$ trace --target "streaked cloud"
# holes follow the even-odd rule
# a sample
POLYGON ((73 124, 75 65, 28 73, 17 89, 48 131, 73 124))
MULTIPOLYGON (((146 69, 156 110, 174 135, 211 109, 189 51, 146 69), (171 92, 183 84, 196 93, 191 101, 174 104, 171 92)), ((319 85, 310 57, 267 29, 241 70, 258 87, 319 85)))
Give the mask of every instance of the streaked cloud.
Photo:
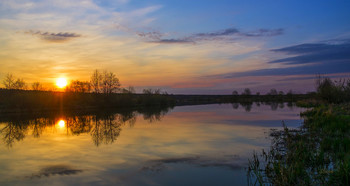
POLYGON ((202 41, 230 41, 240 39, 247 37, 271 37, 281 35, 284 33, 284 29, 281 28, 277 29, 259 29, 254 31, 246 32, 241 31, 236 28, 232 27, 230 28, 229 28, 213 32, 208 32, 196 33, 180 38, 173 38, 169 37, 165 38, 163 37, 167 35, 159 32, 140 32, 139 31, 138 35, 145 38, 146 37, 149 39, 148 42, 158 43, 165 44, 175 44, 180 43, 178 44, 187 43, 196 43, 202 41))
POLYGON ((36 31, 28 30, 30 31, 26 31, 23 33, 34 35, 32 36, 36 36, 43 40, 50 42, 65 42, 75 38, 81 37, 81 35, 80 34, 65 32, 61 32, 57 33, 49 32, 36 31))

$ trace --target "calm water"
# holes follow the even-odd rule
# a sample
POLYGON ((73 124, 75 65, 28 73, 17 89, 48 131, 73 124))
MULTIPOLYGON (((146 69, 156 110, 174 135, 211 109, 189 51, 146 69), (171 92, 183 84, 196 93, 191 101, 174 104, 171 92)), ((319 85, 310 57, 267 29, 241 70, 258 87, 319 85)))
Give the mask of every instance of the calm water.
POLYGON ((216 104, 214 105, 183 106, 161 111, 133 112, 106 114, 78 115, 80 116, 58 114, 45 117, 21 119, 14 117, 0 122, 0 185, 243 185, 247 185, 246 169, 248 160, 254 150, 260 150, 269 146, 268 132, 273 128, 278 128, 282 126, 281 121, 284 120, 287 126, 298 127, 302 121, 298 115, 303 109, 284 105, 248 105, 244 106, 236 104, 216 104))

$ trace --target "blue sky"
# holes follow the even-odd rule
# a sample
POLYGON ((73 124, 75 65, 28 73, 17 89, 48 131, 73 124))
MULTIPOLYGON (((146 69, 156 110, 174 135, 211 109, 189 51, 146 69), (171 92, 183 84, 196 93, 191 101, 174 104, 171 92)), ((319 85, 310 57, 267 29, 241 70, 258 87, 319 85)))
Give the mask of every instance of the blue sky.
POLYGON ((49 86, 58 77, 64 76, 70 80, 77 79, 87 81, 94 69, 115 71, 123 86, 134 86, 139 91, 145 88, 159 88, 170 93, 195 94, 228 94, 235 90, 241 91, 245 88, 250 88, 254 91, 266 92, 273 87, 285 91, 291 89, 297 92, 305 92, 314 90, 314 77, 318 74, 337 78, 350 77, 350 1, 303 1, 299 0, 291 1, 206 1, 157 1, 115 0, 53 1, 14 0, 0 2, 0 80, 9 72, 26 80, 28 84, 38 80, 49 86))

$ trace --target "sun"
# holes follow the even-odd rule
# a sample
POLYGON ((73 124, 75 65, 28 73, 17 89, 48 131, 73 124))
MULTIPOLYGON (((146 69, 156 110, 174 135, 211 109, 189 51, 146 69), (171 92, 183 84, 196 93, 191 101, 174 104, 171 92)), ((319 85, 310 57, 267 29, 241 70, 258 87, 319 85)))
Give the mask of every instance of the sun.
POLYGON ((62 88, 66 87, 68 83, 66 78, 58 78, 56 81, 56 86, 60 88, 62 88))
POLYGON ((57 126, 60 128, 64 128, 65 126, 65 121, 61 119, 61 120, 58 121, 57 126))

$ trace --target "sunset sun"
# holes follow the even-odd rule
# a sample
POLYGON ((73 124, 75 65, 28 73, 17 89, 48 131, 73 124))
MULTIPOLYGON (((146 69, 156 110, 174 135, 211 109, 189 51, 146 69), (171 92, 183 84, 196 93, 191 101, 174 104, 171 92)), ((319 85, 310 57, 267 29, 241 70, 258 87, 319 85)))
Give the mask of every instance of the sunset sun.
POLYGON ((60 88, 62 88, 66 87, 68 83, 66 78, 58 78, 56 81, 56 86, 60 88))

